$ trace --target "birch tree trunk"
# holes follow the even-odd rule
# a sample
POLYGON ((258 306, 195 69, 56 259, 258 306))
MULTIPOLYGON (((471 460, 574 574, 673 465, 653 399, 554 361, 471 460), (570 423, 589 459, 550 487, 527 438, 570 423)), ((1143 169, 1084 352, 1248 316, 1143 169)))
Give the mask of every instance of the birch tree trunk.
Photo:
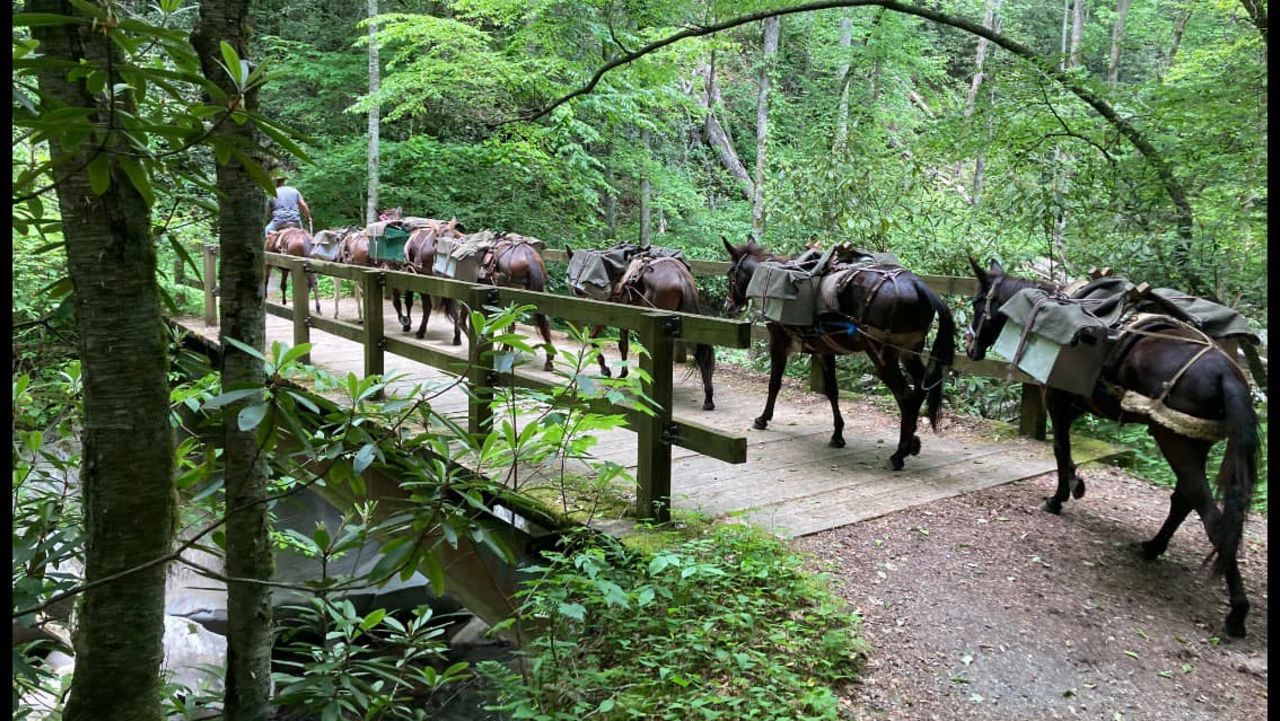
POLYGON ((1188 6, 1179 16, 1175 23, 1170 49, 1167 55, 1158 74, 1158 80, 1162 79, 1164 74, 1173 65, 1187 24, 1192 13, 1192 7, 1188 6))
MULTIPOLYGON (((378 195, 380 154, 379 137, 380 108, 376 103, 370 108, 368 122, 368 185, 366 215, 366 222, 371 224, 378 220, 378 195)), ((371 22, 368 29, 369 33, 368 66, 369 70, 369 95, 376 94, 380 86, 380 76, 376 26, 371 22)), ((378 0, 368 0, 368 15, 371 19, 378 14, 378 0)))
POLYGON ((721 164, 731 175, 747 200, 753 200, 753 183, 750 175, 736 153, 727 128, 723 127, 716 116, 715 110, 720 104, 720 96, 718 87, 715 82, 715 63, 713 54, 711 62, 707 66, 698 68, 696 72, 704 78, 705 94, 697 94, 698 103, 706 110, 706 117, 702 129, 703 141, 716 152, 721 164))
POLYGON ((764 194, 765 174, 767 166, 768 126, 768 98, 770 86, 770 72, 773 58, 776 54, 779 40, 781 17, 771 16, 763 21, 763 37, 757 109, 757 147, 754 188, 752 199, 752 230, 758 242, 762 242, 765 231, 764 194))
POLYGON ((645 150, 644 161, 644 166, 641 172, 640 217, 640 227, 639 231, 640 245, 647 248, 650 244, 650 217, 651 213, 650 202, 651 189, 649 168, 651 145, 651 137, 649 128, 644 128, 641 132, 642 142, 645 150))
MULTIPOLYGON (((119 130, 120 114, 111 110, 129 111, 126 93, 111 101, 89 92, 83 79, 69 81, 64 67, 39 69, 37 79, 42 102, 49 111, 59 107, 84 108, 99 131, 77 146, 62 146, 54 133, 48 142, 63 225, 68 270, 73 287, 78 356, 82 364, 83 410, 81 485, 86 536, 84 578, 89 584, 150 562, 169 551, 177 518, 173 480, 173 438, 168 413, 167 349, 156 276, 157 260, 148 203, 125 174, 119 156, 101 152, 100 129, 119 130), (103 166, 110 185, 103 193, 94 192, 89 176, 103 166)), ((109 719, 159 721, 166 564, 159 564, 85 591, 78 600, 74 645, 76 665, 69 700, 61 717, 70 721, 109 719)), ((31 27, 44 57, 108 70, 107 88, 121 80, 110 70, 122 62, 121 53, 105 33, 88 23, 31 27)), ((59 0, 29 0, 30 12, 83 16, 59 0)), ((108 151, 121 146, 117 132, 104 141, 108 151)))
POLYGON ((1069 34, 1071 11, 1071 4, 1072 0, 1064 0, 1063 5, 1063 16, 1061 32, 1059 67, 1065 69, 1067 60, 1069 46, 1069 34))
POLYGON ((837 114, 837 125, 836 147, 843 148, 847 145, 848 130, 849 76, 850 65, 848 61, 848 55, 851 48, 852 38, 852 25, 850 17, 845 16, 840 19, 839 32, 839 45, 844 59, 839 67, 840 87, 840 99, 837 114))
POLYGON ((1084 13, 1084 0, 1073 0, 1071 43, 1069 51, 1069 67, 1079 67, 1080 63, 1080 55, 1083 35, 1084 13))
MULTIPOLYGON (((234 155, 216 166, 216 180, 219 193, 220 300, 221 380, 224 388, 262 387, 265 380, 263 362, 229 344, 230 338, 261 351, 265 346, 264 267, 261 221, 265 208, 264 190, 252 179, 244 163, 234 155)), ((237 420, 241 410, 256 401, 249 399, 226 406, 223 417, 226 524, 226 570, 229 577, 270 581, 274 568, 267 505, 267 462, 256 440, 256 429, 241 431, 237 420)), ((263 583, 228 582, 228 658, 226 670, 223 717, 229 721, 265 721, 270 714, 272 626, 271 588, 263 583)), ((234 98, 242 93, 221 68, 220 42, 227 42, 245 61, 250 57, 249 0, 202 0, 191 41, 200 59, 204 76, 234 98)), ((241 148, 252 162, 260 162, 259 137, 253 124, 229 122, 218 125, 212 140, 241 148)), ((240 97, 245 111, 257 110, 257 90, 252 90, 240 97)))
MULTIPOLYGON (((965 117, 970 117, 975 109, 977 96, 985 78, 984 65, 989 43, 986 38, 980 37, 975 59, 975 70, 966 104, 965 117)), ((979 205, 985 166, 985 153, 980 149, 975 160, 970 203, 975 208, 979 205)), ((999 32, 999 22, 997 13, 1002 0, 988 0, 983 26, 999 32)), ((987 119, 987 129, 988 139, 993 133, 993 118, 989 115, 987 119)), ((992 99, 994 99, 994 90, 992 90, 992 99)))
POLYGON ((1121 52, 1127 14, 1132 0, 1117 0, 1116 18, 1113 24, 1108 75, 1108 83, 1113 86, 1118 82, 1121 52))

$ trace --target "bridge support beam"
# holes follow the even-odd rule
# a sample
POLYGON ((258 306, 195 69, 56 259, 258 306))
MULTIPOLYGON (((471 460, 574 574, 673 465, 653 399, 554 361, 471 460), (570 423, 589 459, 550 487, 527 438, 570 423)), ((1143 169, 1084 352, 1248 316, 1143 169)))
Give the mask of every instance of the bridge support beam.
POLYGON ((365 340, 363 345, 364 359, 364 376, 381 375, 385 373, 384 340, 383 291, 385 284, 385 274, 378 270, 365 271, 360 280, 363 290, 365 340))
POLYGON ((1046 440, 1046 426, 1047 416, 1042 387, 1038 385, 1023 383, 1021 389, 1021 400, 1019 430, 1020 435, 1040 440, 1046 440))
MULTIPOLYGON (((291 259, 289 263, 290 278, 293 284, 292 297, 293 345, 298 346, 309 342, 310 318, 308 300, 308 280, 306 272, 307 266, 305 261, 301 259, 291 259)), ((304 363, 311 363, 310 353, 301 356, 300 361, 304 363)))
POLYGON ((681 323, 680 318, 647 312, 637 334, 648 353, 640 358, 640 367, 652 379, 645 385, 644 392, 658 405, 653 415, 642 415, 636 428, 638 445, 637 484, 637 518, 662 523, 670 521, 671 487, 671 465, 674 425, 672 421, 673 374, 673 339, 680 335, 681 323))
MULTIPOLYGON (((482 335, 473 323, 467 322, 468 342, 468 365, 466 373, 469 393, 468 412, 468 433, 474 436, 488 433, 492 426, 492 409, 494 378, 494 361, 491 344, 486 336, 482 335)), ((476 311, 487 317, 486 305, 498 304, 497 288, 479 287, 473 290, 466 308, 462 308, 460 312, 476 311)))

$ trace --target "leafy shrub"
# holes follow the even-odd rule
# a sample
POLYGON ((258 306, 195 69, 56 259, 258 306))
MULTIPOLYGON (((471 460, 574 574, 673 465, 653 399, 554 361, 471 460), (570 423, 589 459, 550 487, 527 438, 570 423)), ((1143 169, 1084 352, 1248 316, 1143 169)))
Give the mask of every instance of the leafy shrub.
POLYGON ((854 678, 866 648, 856 635, 860 619, 823 587, 823 577, 808 574, 782 541, 746 526, 720 526, 670 549, 648 554, 606 537, 580 537, 565 551, 544 553, 546 564, 523 569, 534 577, 523 594, 518 622, 542 627, 544 633, 524 644, 521 672, 489 661, 477 664, 477 672, 497 690, 495 709, 516 718, 554 721, 592 717, 602 719, 835 719, 838 699, 831 687, 854 678))

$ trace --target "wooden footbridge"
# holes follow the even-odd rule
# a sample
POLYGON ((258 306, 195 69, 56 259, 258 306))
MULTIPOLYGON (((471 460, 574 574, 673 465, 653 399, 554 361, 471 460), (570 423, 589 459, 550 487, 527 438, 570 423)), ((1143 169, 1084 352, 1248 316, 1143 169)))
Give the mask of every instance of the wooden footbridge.
MULTIPOLYGON (((599 410, 626 415, 629 428, 601 434, 594 454, 635 471, 637 516, 665 520, 671 507, 716 515, 736 514, 783 535, 804 535, 866 519, 928 501, 1049 472, 1056 468, 1049 445, 1022 437, 996 442, 966 441, 921 429, 922 451, 898 473, 885 469, 885 461, 897 441, 897 423, 845 410, 847 448, 827 448, 832 419, 824 396, 784 388, 776 418, 768 431, 753 430, 751 423, 762 407, 766 383, 764 377, 721 367, 716 374, 716 411, 701 411, 701 380, 678 367, 683 344, 702 343, 744 349, 764 330, 749 323, 673 312, 652 311, 596 301, 268 254, 267 265, 289 269, 292 295, 288 306, 268 299, 267 342, 313 343, 310 362, 338 374, 402 374, 404 386, 464 376, 473 393, 456 388, 432 403, 438 410, 466 417, 470 432, 482 431, 492 418, 487 388, 510 385, 539 389, 560 383, 558 376, 538 370, 540 362, 501 371, 494 367, 486 339, 472 332, 462 346, 449 345, 453 330, 442 312, 434 313, 424 341, 401 332, 383 292, 408 290, 461 300, 474 309, 524 303, 579 325, 602 323, 629 329, 650 353, 638 363, 653 378, 643 389, 660 407, 652 416, 601 399, 599 410), (340 320, 310 313, 306 272, 354 281, 364 290, 363 323, 355 323, 355 301, 343 299, 340 320)), ((217 246, 205 245, 202 282, 187 281, 204 292, 204 317, 176 317, 173 322, 211 344, 217 344, 217 246)), ((1038 387, 1019 374, 1011 382, 1023 383, 1021 435, 1043 439, 1044 414, 1038 387)), ((973 363, 959 357, 955 369, 964 373, 1007 379, 1005 364, 993 361, 973 363)), ((974 281, 966 278, 924 276, 940 294, 972 294, 974 281)), ((1076 448, 1077 463, 1116 454, 1119 450, 1099 443, 1076 448)), ((693 260, 693 271, 723 279, 728 264, 693 260)), ((557 347, 570 347, 566 336, 556 335, 557 347)), ((563 260, 560 251, 546 251, 548 260, 563 260)), ((321 306, 330 313, 333 300, 324 300, 321 306)))

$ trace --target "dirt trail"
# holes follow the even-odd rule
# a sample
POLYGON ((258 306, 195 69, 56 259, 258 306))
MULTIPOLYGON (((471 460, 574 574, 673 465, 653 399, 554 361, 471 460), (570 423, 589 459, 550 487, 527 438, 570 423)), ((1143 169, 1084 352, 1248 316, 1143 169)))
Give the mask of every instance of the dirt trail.
POLYGON ((1142 561, 1131 546, 1155 534, 1167 511, 1169 492, 1109 467, 1085 467, 1088 494, 1055 517, 1038 507, 1056 484, 1052 474, 945 500, 795 540, 795 547, 812 553, 831 574, 834 585, 865 618, 864 635, 874 648, 861 682, 846 689, 844 704, 851 718, 903 720, 1101 718, 1107 721, 1261 719, 1266 717, 1268 612, 1266 516, 1255 514, 1248 520, 1241 566, 1252 605, 1246 639, 1219 638, 1226 609, 1224 584, 1200 566, 1210 548, 1201 524, 1194 515, 1180 528, 1162 560, 1142 561))

